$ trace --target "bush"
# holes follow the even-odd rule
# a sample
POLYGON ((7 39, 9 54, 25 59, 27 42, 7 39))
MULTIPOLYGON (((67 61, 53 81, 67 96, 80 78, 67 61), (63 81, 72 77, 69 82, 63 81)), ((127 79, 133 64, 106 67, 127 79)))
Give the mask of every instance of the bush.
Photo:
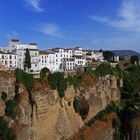
POLYGON ((67 87, 67 83, 64 77, 64 73, 56 72, 57 73, 52 73, 51 75, 51 72, 48 76, 48 81, 51 87, 51 89, 56 90, 58 91, 59 95, 61 98, 65 96, 65 91, 67 87))
POLYGON ((5 102, 7 98, 7 93, 3 91, 2 91, 1 95, 2 93, 1 98, 4 102, 5 102))
POLYGON ((95 75, 103 77, 111 73, 111 70, 109 64, 105 63, 104 63, 100 65, 99 65, 94 72, 95 75))
POLYGON ((0 117, 0 139, 3 140, 16 140, 16 136, 15 131, 13 128, 9 128, 7 122, 2 118, 4 117, 0 117))
POLYGON ((27 73, 22 70, 17 68, 15 71, 15 74, 17 81, 21 82, 26 88, 27 90, 31 90, 33 86, 34 80, 33 76, 32 75, 27 73))
POLYGON ((16 112, 16 108, 17 104, 15 100, 8 100, 6 103, 6 105, 5 114, 10 117, 14 119, 16 118, 17 113, 16 112))
POLYGON ((45 68, 41 69, 40 73, 40 77, 41 81, 44 81, 45 77, 46 77, 46 73, 50 73, 50 70, 48 68, 44 67, 45 68))
POLYGON ((67 82, 70 86, 71 84, 76 90, 78 88, 81 82, 83 77, 82 77, 81 73, 80 75, 70 76, 67 78, 67 82))
POLYGON ((80 112, 79 111, 79 102, 77 98, 75 97, 74 96, 73 107, 76 113, 80 112))

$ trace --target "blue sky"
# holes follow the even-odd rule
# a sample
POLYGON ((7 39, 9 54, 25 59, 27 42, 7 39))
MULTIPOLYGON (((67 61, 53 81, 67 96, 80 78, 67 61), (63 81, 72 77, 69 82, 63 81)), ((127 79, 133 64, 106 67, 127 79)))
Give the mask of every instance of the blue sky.
POLYGON ((140 52, 140 0, 1 0, 0 5, 0 46, 7 46, 9 38, 16 38, 20 39, 24 43, 34 42, 38 43, 40 49, 45 49, 55 47, 73 47, 79 45, 86 49, 128 49, 135 50, 140 52))

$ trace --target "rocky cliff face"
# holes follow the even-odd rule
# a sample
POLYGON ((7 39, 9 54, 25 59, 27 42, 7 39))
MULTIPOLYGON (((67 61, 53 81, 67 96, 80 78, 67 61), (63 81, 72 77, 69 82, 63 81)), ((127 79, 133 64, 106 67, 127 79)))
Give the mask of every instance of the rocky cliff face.
POLYGON ((8 94, 9 99, 10 98, 14 97, 15 93, 15 79, 14 72, 6 71, 0 71, 0 94, 3 90, 4 91, 8 94))
MULTIPOLYGON (((19 102, 17 110, 18 110, 18 118, 17 116, 18 124, 16 121, 14 125, 21 125, 18 127, 17 134, 18 140, 65 140, 74 135, 83 125, 84 127, 84 122, 90 119, 96 115, 100 111, 106 107, 106 105, 110 103, 110 101, 119 101, 120 97, 120 93, 117 84, 117 79, 114 77, 110 77, 106 76, 108 77, 98 79, 96 82, 91 83, 87 86, 84 86, 86 83, 82 86, 82 84, 77 91, 71 86, 68 87, 65 93, 65 97, 62 99, 59 98, 57 91, 52 91, 49 87, 36 84, 34 89, 31 91, 36 104, 33 108, 33 114, 31 114, 32 110, 31 106, 29 102, 28 94, 24 86, 20 84, 19 93, 19 102), (87 116, 83 119, 79 114, 74 112, 73 106, 73 102, 75 95, 79 99, 83 98, 86 103, 89 107, 89 112, 87 116)), ((6 81, 0 83, 0 90, 3 91, 8 92, 8 94, 11 98, 15 92, 15 88, 14 83, 15 81, 14 76, 12 80, 7 77, 3 77, 3 81, 6 81), (8 79, 10 82, 10 84, 7 84, 8 79)), ((112 136, 112 132, 111 133, 112 136)))
POLYGON ((110 113, 112 114, 107 115, 104 120, 99 120, 95 122, 95 124, 90 127, 83 126, 81 129, 70 138, 68 139, 71 140, 115 140, 114 137, 114 132, 115 132, 113 128, 112 130, 112 122, 115 117, 116 119, 116 115, 114 113, 110 113))

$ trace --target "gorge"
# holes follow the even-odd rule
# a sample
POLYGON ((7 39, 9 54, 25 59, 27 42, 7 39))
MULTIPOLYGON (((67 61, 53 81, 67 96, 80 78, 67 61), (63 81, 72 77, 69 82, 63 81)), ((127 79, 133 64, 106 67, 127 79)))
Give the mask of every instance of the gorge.
MULTIPOLYGON (((0 114, 7 123, 14 129, 16 134, 17 140, 75 140, 79 140, 83 139, 88 140, 102 140, 100 139, 109 140, 119 140, 115 135, 119 129, 113 126, 114 121, 118 120, 116 112, 111 111, 107 114, 102 114, 102 119, 98 119, 97 115, 102 111, 111 103, 118 105, 120 104, 121 98, 120 88, 123 84, 121 79, 114 75, 108 75, 101 77, 93 77, 85 72, 82 76, 82 80, 80 80, 79 85, 76 87, 68 82, 64 97, 60 97, 57 90, 52 90, 48 82, 43 82, 38 79, 35 79, 33 87, 30 92, 33 104, 32 102, 31 104, 29 92, 25 86, 22 82, 17 83, 16 77, 14 72, 8 71, 0 71, 0 93, 4 92, 7 93, 7 98, 4 102, 2 98, 0 101, 0 114), (5 108, 7 108, 7 100, 16 100, 16 105, 15 109, 16 115, 15 117, 8 116, 5 108), (87 125, 92 118, 96 117, 96 121, 90 126, 87 125)), ((129 120, 131 131, 133 134, 128 135, 127 139, 138 140, 140 135, 140 127, 138 122, 140 118, 139 110, 131 117, 128 116, 125 120, 129 120)), ((130 130, 125 129, 128 134, 130 133, 130 130)), ((65 77, 68 81, 68 75, 65 75, 65 77)), ((45 81, 49 80, 46 76, 45 81)), ((125 121, 126 125, 127 125, 128 121, 125 121)))

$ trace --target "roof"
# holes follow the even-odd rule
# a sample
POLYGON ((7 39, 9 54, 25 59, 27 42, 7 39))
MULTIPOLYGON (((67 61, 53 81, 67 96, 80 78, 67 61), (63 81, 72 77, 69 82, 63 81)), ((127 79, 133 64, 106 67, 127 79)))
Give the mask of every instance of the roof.
POLYGON ((39 54, 44 54, 48 55, 48 52, 47 51, 39 50, 39 54))
POLYGON ((12 39, 9 41, 15 42, 19 42, 21 40, 17 39, 12 39))
POLYGON ((0 51, 0 54, 6 54, 17 55, 14 53, 10 52, 6 52, 0 51))
MULTIPOLYGON (((38 51, 38 49, 27 49, 30 51, 38 51)), ((25 48, 24 50, 26 50, 25 48)))
POLYGON ((37 43, 29 43, 29 45, 37 45, 37 43))
POLYGON ((5 52, 1 51, 0 50, 0 54, 7 54, 5 52))

